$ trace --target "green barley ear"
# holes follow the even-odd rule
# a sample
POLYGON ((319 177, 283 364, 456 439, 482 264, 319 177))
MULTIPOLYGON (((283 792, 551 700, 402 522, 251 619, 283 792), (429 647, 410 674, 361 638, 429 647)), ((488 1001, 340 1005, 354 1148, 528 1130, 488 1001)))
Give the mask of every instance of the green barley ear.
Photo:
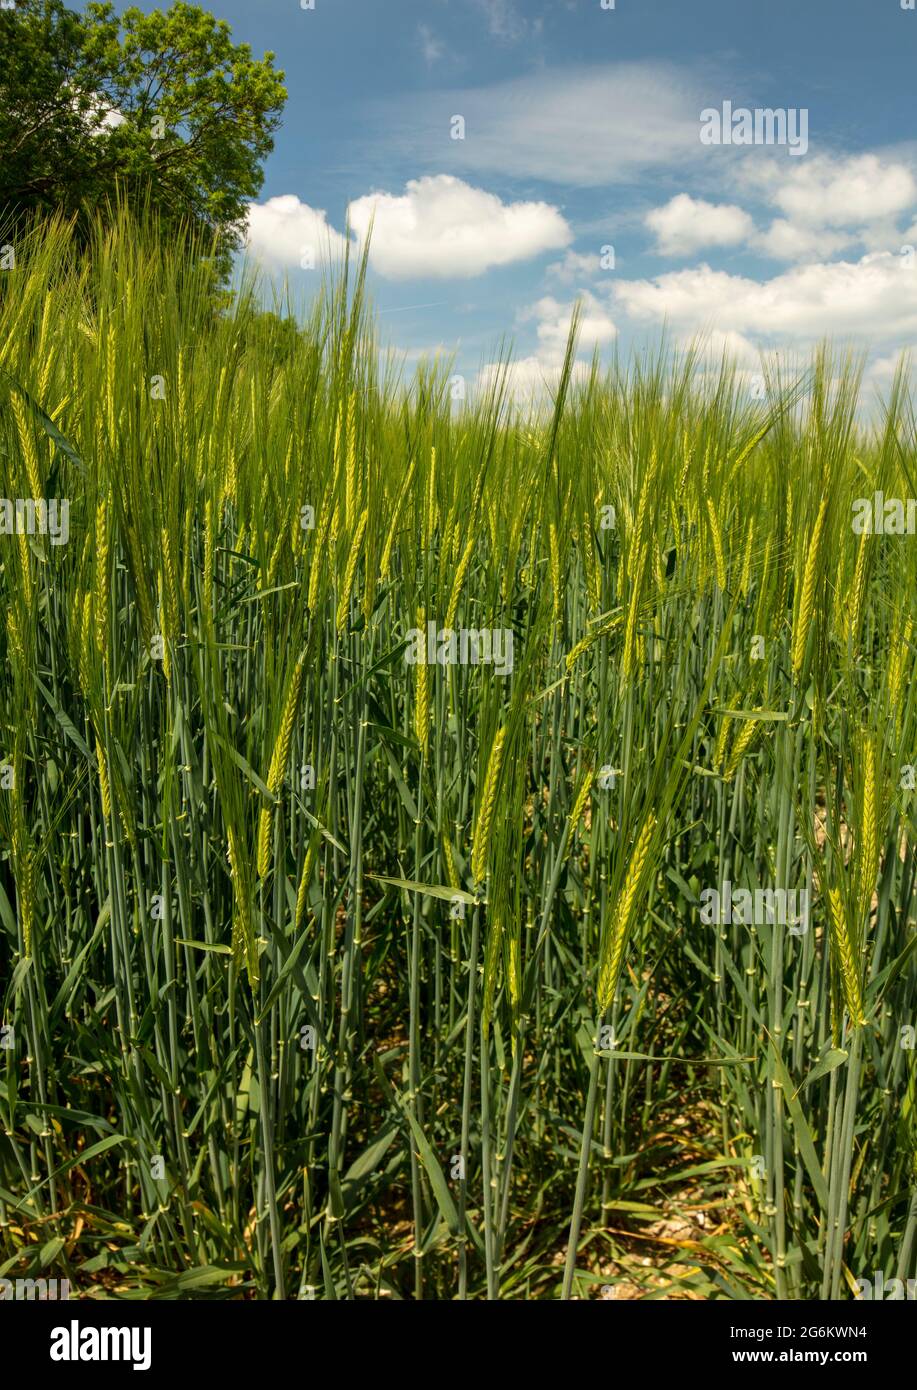
POLYGON ((95 525, 95 583, 93 601, 96 647, 106 669, 109 663, 110 629, 110 514, 107 502, 103 497, 97 507, 95 525))
POLYGON ((112 805, 111 790, 106 757, 104 750, 98 738, 96 738, 96 754, 100 793, 103 815, 107 823, 111 826, 112 814, 112 805))
POLYGON ((756 735, 761 724, 760 720, 751 719, 744 721, 744 726, 737 736, 733 745, 730 756, 723 773, 724 781, 730 782, 734 776, 743 757, 750 747, 756 735))
POLYGON ((713 499, 709 497, 706 500, 706 505, 714 552, 717 586, 724 594, 727 586, 727 573, 722 532, 713 499))
POLYGON ((444 624, 445 629, 453 629, 461 590, 474 551, 475 539, 473 533, 467 541, 456 570, 444 624))
POLYGON ((415 697, 414 706, 414 731, 422 754, 426 759, 429 745, 430 705, 430 674, 426 659, 426 610, 419 609, 416 616, 416 626, 423 635, 424 647, 424 659, 415 663, 414 672, 415 697))
POLYGON ((721 720, 713 755, 713 770, 719 772, 723 766, 729 734, 733 720, 731 716, 725 714, 721 720))
POLYGON ((352 526, 357 504, 356 443, 355 418, 356 393, 352 389, 348 402, 346 422, 345 502, 345 515, 347 527, 352 526))
POLYGON ((307 901, 308 889, 312 878, 321 840, 321 829, 316 829, 311 837, 305 858, 297 894, 294 912, 293 931, 295 936, 300 931, 305 912, 307 901))
POLYGON ((840 980, 846 1007, 852 1026, 859 1027, 865 1023, 862 989, 854 939, 840 889, 833 886, 828 893, 830 938, 834 954, 835 964, 840 980))
MULTIPOLYGON (((305 658, 303 654, 298 660, 290 677, 282 711, 279 731, 270 762, 266 783, 272 797, 277 797, 282 788, 288 764, 293 730, 300 697, 305 658)), ((265 879, 269 873, 274 809, 272 801, 262 807, 260 814, 257 847, 257 870, 259 878, 265 879)))
POLYGON ((769 421, 756 433, 740 452, 732 465, 731 474, 736 474, 754 450, 769 432, 773 424, 773 419, 769 421))
POLYGON ((750 589, 751 579, 753 547, 755 534, 755 524, 753 516, 749 521, 747 537, 739 583, 739 590, 743 598, 747 598, 750 589))
POLYGON ((19 444, 31 497, 36 500, 44 496, 40 475, 39 459, 28 411, 18 391, 13 391, 10 395, 10 401, 16 424, 19 444))
POLYGON ((900 738, 902 728, 904 712, 902 697, 906 655, 910 653, 913 634, 913 620, 909 615, 902 625, 900 617, 896 622, 891 636, 892 646, 887 670, 888 706, 893 720, 896 736, 900 738))
POLYGON ((401 513, 401 509, 415 472, 416 464, 416 459, 412 459, 399 489, 395 504, 392 510, 392 515, 381 558, 379 577, 383 582, 388 578, 395 536, 401 513))
POLYGON ((603 637, 612 635, 620 629, 624 621, 623 615, 617 615, 605 623, 597 626, 577 643, 565 657, 565 665, 568 672, 572 669, 581 656, 603 637))
POLYGON ((354 584, 359 557, 368 521, 368 509, 364 508, 354 534, 345 570, 336 619, 336 629, 339 636, 343 633, 349 616, 351 596, 354 584))
POLYGON ((592 788, 594 776, 594 771, 592 767, 587 765, 581 780, 575 801, 569 817, 569 831, 571 841, 585 812, 592 788))
POLYGON ((326 498, 322 507, 321 519, 310 555, 310 571, 307 598, 307 607, 310 613, 315 613, 320 589, 321 580, 326 570, 326 558, 331 512, 330 498, 326 498))
POLYGON ((243 855, 241 845, 232 826, 226 826, 229 863, 234 891, 234 910, 232 940, 233 959, 238 970, 245 964, 250 985, 257 984, 259 977, 259 963, 252 921, 252 904, 247 865, 243 855))
POLYGON ((758 596, 755 611, 753 631, 758 635, 770 630, 770 624, 767 618, 766 604, 770 581, 773 546, 773 537, 769 534, 766 539, 763 557, 760 570, 757 577, 758 596))
POLYGON ((431 546, 433 537, 438 520, 438 509, 436 499, 436 451, 435 446, 431 446, 429 474, 425 510, 425 537, 427 548, 431 546))
POLYGON ((476 887, 486 881, 487 859, 506 734, 506 727, 502 726, 497 732, 490 753, 482 794, 478 807, 474 830, 471 862, 472 878, 476 887))
POLYGON ((861 920, 865 920, 869 910, 879 868, 881 849, 877 785, 876 748, 874 740, 869 736, 862 736, 859 745, 859 759, 862 764, 862 786, 860 798, 859 831, 857 849, 857 899, 861 920))
POLYGON ((845 606, 846 618, 843 634, 846 642, 854 653, 857 651, 865 590, 868 553, 868 534, 865 530, 860 537, 853 579, 852 589, 848 594, 845 606))
POLYGON ((18 913, 22 931, 24 957, 31 957, 34 928, 34 851, 26 824, 21 794, 21 759, 17 756, 15 760, 15 800, 13 809, 11 842, 13 867, 17 893, 18 913))
POLYGON ((201 583, 202 605, 202 621, 209 627, 213 617, 213 593, 215 546, 213 509, 212 500, 208 497, 204 510, 203 566, 201 583))
POLYGON ((621 668, 623 677, 626 682, 631 677, 638 662, 637 621, 639 610, 644 563, 646 556, 645 546, 639 544, 632 566, 629 566, 628 580, 630 587, 625 629, 621 668))
POLYGON ((794 679, 798 680, 802 672, 806 652, 808 635, 813 615, 816 582, 819 564, 821 540, 829 499, 827 493, 822 499, 813 529, 806 557, 798 603, 793 638, 791 662, 794 679))
POLYGON ((551 522, 549 526, 549 558, 552 587, 553 609, 553 620, 555 627, 559 625, 562 609, 563 599, 561 589, 561 565, 557 529, 555 523, 551 522))
POLYGON ((441 840, 448 884, 457 891, 460 887, 460 883, 455 863, 453 847, 448 832, 444 828, 441 834, 441 840))
POLYGON ((648 813, 636 841, 619 896, 615 904, 611 926, 604 938, 600 961, 598 991, 598 1007, 601 1015, 605 1014, 615 995, 635 909, 644 886, 650 850, 657 822, 656 814, 648 813))

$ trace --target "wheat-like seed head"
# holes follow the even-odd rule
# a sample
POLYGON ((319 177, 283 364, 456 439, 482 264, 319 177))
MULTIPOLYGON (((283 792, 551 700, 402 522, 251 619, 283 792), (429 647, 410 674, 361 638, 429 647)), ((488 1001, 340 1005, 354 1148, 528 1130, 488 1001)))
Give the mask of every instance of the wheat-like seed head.
POLYGON ((399 489, 387 535, 383 548, 380 564, 380 580, 385 581, 389 574, 393 545, 402 505, 411 483, 416 467, 416 459, 412 459, 399 489))
POLYGON ((847 611, 847 621, 844 635, 847 642, 852 645, 853 651, 857 649, 865 588, 868 551, 867 545, 868 533, 864 531, 861 535, 858 547, 853 580, 852 592, 848 596, 847 611))
POLYGON ((565 664, 568 672, 572 669, 581 656, 603 637, 610 635, 620 629, 624 620, 622 616, 618 615, 607 622, 597 627, 591 632, 586 634, 571 650, 565 657, 565 664))
POLYGON ((161 530, 161 542, 163 562, 164 592, 167 604, 167 619, 170 635, 177 638, 180 628, 180 610, 177 574, 170 529, 164 526, 161 530))
POLYGON ((436 451, 435 446, 431 446, 429 475, 426 502, 425 531, 426 543, 428 547, 432 544, 432 540, 438 519, 438 511, 436 497, 436 451))
POLYGON ((347 624, 350 608, 350 602, 360 553, 368 521, 368 509, 364 508, 354 534, 345 570, 343 583, 337 613, 336 626, 339 637, 343 632, 347 624))
MULTIPOLYGON (((273 750, 266 781, 268 790, 272 797, 276 797, 282 789, 288 764, 292 737, 302 684, 305 657, 301 656, 295 666, 289 681, 282 711, 279 731, 273 750)), ((260 810, 257 844, 257 871, 260 878, 265 879, 269 873, 274 811, 273 802, 268 802, 260 810)))
MULTIPOLYGON (((518 1008, 521 992, 521 970, 518 938, 512 937, 508 943, 508 965, 507 970, 509 994, 511 1006, 514 1012, 518 1008)), ((512 1042, 515 1049, 515 1035, 512 1042)))
POLYGON ((17 615, 14 607, 9 607, 6 614, 7 643, 8 647, 7 658, 10 664, 17 666, 21 675, 25 676, 26 664, 26 653, 17 615))
POLYGON ((586 766, 569 818, 569 828, 571 839, 575 832, 583 815, 591 793, 594 773, 591 766, 586 766))
POLYGON ((888 707, 892 715, 896 734, 900 738, 904 712, 902 696, 906 655, 910 653, 913 630, 913 620, 909 615, 904 621, 900 614, 891 633, 891 647, 887 671, 888 707))
POLYGON ((722 768, 725 757, 726 747, 732 722, 731 716, 725 715, 721 720, 713 755, 713 770, 718 771, 722 768))
POLYGON ((282 788, 288 763, 293 731, 302 685, 305 658, 302 654, 298 659, 291 674, 282 711, 279 732, 272 754, 267 780, 268 790, 276 796, 282 788))
POLYGON ((22 585, 24 606, 28 611, 32 610, 34 603, 34 586, 32 575, 31 562, 32 558, 27 536, 24 531, 17 534, 17 548, 22 585))
POLYGON ((471 861, 472 877, 475 885, 483 884, 486 878, 487 858, 506 733, 506 727, 502 726, 497 732, 490 754, 475 826, 471 861))
POLYGON ((102 745, 97 736, 96 741, 96 753, 100 792, 103 814, 106 820, 110 825, 112 814, 112 805, 111 790, 106 757, 102 745))
POLYGON ((240 844, 232 826, 227 824, 227 847, 235 900, 235 908, 232 945, 234 962, 239 969, 245 961, 250 984, 254 987, 259 977, 259 967, 251 917, 251 904, 244 861, 240 844))
POLYGON ((38 454, 28 414, 24 403, 18 392, 12 391, 11 396, 12 408, 16 423, 19 441, 31 496, 36 502, 44 496, 40 475, 38 454))
POLYGON ((752 438, 748 443, 740 452, 733 464, 733 473, 737 472, 768 432, 771 426, 768 421, 752 438))
POLYGON ((813 613, 816 581, 818 570, 821 540, 829 499, 827 493, 822 499, 813 529, 806 557, 798 604, 797 618, 794 632, 791 659, 793 675, 796 680, 801 673, 805 657, 808 636, 813 613))
POLYGON ((739 583, 739 589, 743 598, 747 597, 750 588, 753 547, 755 532, 754 517, 749 520, 747 537, 739 583))
POLYGON ((307 604, 310 613, 314 613, 317 604, 321 579, 324 572, 323 561, 327 547, 331 513, 329 499, 323 505, 320 522, 311 556, 307 604))
POLYGON ((640 603, 643 571, 646 554, 645 547, 640 544, 632 570, 632 576, 626 617, 622 661, 622 673, 625 680, 630 678, 634 670, 637 658, 636 627, 640 603))
POLYGON ((298 933, 301 927, 305 912, 309 887, 318 853, 319 843, 319 838, 316 833, 310 841, 305 858, 295 903, 293 929, 294 935, 298 933))
POLYGON ((881 851, 880 834, 877 805, 876 766, 876 749, 874 740, 869 736, 864 736, 861 741, 863 776, 858 854, 860 911, 863 917, 868 911, 878 872, 881 851))
POLYGON ((549 524, 549 558, 553 599, 553 621, 555 626, 559 623, 562 607, 560 552, 556 525, 552 520, 549 524))
POLYGON ((346 424, 345 502, 345 517, 348 528, 352 526, 357 502, 356 453, 355 411, 356 403, 356 392, 351 390, 348 402, 346 424))
POLYGON ((271 843, 273 828, 273 808, 269 806, 262 806, 259 815, 258 831, 256 845, 256 866, 258 877, 263 880, 267 878, 270 870, 271 848, 271 843))
MULTIPOLYGON (((185 357, 184 347, 180 347, 178 352, 177 365, 178 407, 178 426, 180 439, 184 441, 186 433, 187 407, 187 391, 185 357)), ((251 387, 253 410, 255 405, 255 382, 253 377, 251 387)))
POLYGON ((448 883, 454 889, 458 889, 460 885, 454 857, 453 849, 449 835, 444 831, 441 838, 448 883))
POLYGON ((828 894, 831 941, 835 951, 836 963, 841 982, 848 1013, 853 1026, 860 1026, 865 1022, 861 984, 858 965, 848 920, 839 888, 833 887, 828 894))
POLYGON ((584 566, 585 570, 590 610, 597 613, 601 608, 601 590, 602 580, 593 530, 588 518, 584 518, 582 530, 583 538, 584 566))
POLYGON ((743 757, 753 741, 762 722, 754 719, 745 720, 744 727, 737 736, 733 745, 728 762, 723 773, 725 782, 731 781, 743 757))
POLYGON ((214 574, 215 544, 212 501, 209 496, 205 502, 204 513, 203 555, 202 580, 201 579, 203 611, 206 621, 212 617, 213 609, 212 603, 214 574))
POLYGON ((25 958, 31 957, 34 926, 34 859, 25 822, 20 787, 20 766, 17 758, 15 773, 15 804, 12 822, 12 854, 17 893, 18 914, 22 929, 24 954, 25 958))
POLYGON ((263 585, 260 571, 259 573, 259 588, 270 590, 274 585, 286 535, 285 531, 282 527, 278 535, 269 559, 268 565, 263 577, 263 585))
POLYGON ((473 532, 469 537, 456 570, 445 619, 445 628, 451 630, 454 626, 461 589, 474 552, 475 538, 473 532))
MULTIPOLYGON (((416 663, 414 669, 415 698, 414 707, 414 730, 422 755, 426 758, 429 746, 430 704, 430 674, 425 651, 424 658, 416 663)), ((416 614, 416 626, 423 635, 424 645, 426 642, 426 612, 422 609, 416 614)))
POLYGON ((109 657, 110 633, 109 627, 110 613, 109 556, 110 552, 110 520, 107 502, 103 497, 97 507, 95 525, 96 553, 95 557, 96 577, 93 605, 95 613, 95 639, 98 650, 107 668, 109 657))
POLYGON ((766 540, 760 575, 758 582, 758 594, 754 622, 754 630, 756 634, 762 634, 764 630, 765 607, 769 584, 773 545, 773 536, 769 533, 766 540))
POLYGON ((707 497, 706 505, 714 551, 717 584, 721 592, 725 592, 727 581, 727 573, 722 533, 713 498, 707 497))
POLYGON ((608 935, 600 966, 598 992, 599 1010, 603 1015, 612 1002, 617 986, 634 909, 643 884, 649 853, 657 822, 655 814, 649 812, 640 830, 631 856, 621 892, 615 907, 612 925, 608 935))

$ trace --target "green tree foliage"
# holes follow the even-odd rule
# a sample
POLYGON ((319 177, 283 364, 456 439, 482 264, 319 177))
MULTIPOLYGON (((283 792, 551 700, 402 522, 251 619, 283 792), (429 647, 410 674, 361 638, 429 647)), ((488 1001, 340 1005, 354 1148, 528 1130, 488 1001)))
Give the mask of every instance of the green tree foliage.
POLYGON ((262 188, 262 162, 271 150, 286 92, 270 51, 257 60, 248 45, 233 43, 229 25, 196 6, 182 2, 148 14, 133 6, 118 17, 111 3, 90 3, 82 16, 68 9, 61 0, 18 0, 14 9, 0 9, 0 207, 6 216, 19 219, 37 212, 64 211, 88 225, 88 216, 118 197, 153 211, 167 236, 183 226, 216 241, 221 269, 226 269, 231 251, 238 243, 246 202, 262 188))

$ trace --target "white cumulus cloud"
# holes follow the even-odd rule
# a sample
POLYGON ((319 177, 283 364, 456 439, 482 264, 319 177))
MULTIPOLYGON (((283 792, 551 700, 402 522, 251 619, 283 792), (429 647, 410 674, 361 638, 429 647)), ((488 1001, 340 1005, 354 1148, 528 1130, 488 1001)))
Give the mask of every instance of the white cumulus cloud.
MULTIPOLYGON (((545 296, 521 311, 518 317, 521 323, 534 321, 538 347, 535 352, 506 364, 490 362, 482 368, 477 379, 478 389, 488 389, 505 370, 506 391, 511 400, 522 405, 540 407, 548 405, 559 383, 575 305, 579 300, 580 310, 577 338, 577 352, 591 355, 592 349, 612 341, 617 335, 617 328, 601 301, 588 290, 579 290, 576 300, 561 302, 551 296, 545 296)), ((578 357, 572 365, 572 382, 577 383, 588 375, 589 365, 585 357, 578 357)))
MULTIPOLYGON (((436 175, 408 181, 404 193, 375 192, 351 202, 347 215, 358 246, 370 235, 370 263, 379 274, 389 279, 473 277, 494 266, 503 266, 568 246, 573 233, 557 208, 545 202, 503 202, 496 196, 450 175, 436 175)), ((266 263, 276 266, 305 266, 307 256, 317 265, 341 258, 347 239, 329 224, 324 210, 314 209, 290 193, 249 205, 247 236, 248 248, 266 263)))
POLYGON ((253 203, 248 206, 247 243, 249 250, 265 263, 275 267, 320 266, 339 259, 345 248, 345 238, 328 223, 325 211, 311 208, 295 195, 287 194, 274 197, 261 204, 253 203))
POLYGON ((474 276, 494 266, 502 266, 567 246, 573 238, 568 224, 556 207, 544 202, 503 202, 496 196, 452 176, 441 174, 408 181, 404 194, 374 193, 358 199, 350 205, 349 218, 360 240, 366 237, 373 219, 370 255, 372 266, 384 277, 399 279, 415 277, 460 278, 474 276))
POLYGON ((645 223, 655 235, 659 254, 674 256, 688 256, 705 247, 726 247, 748 242, 754 234, 754 222, 750 215, 738 206, 727 204, 714 204, 682 193, 672 198, 666 205, 652 210, 645 216, 645 223))
MULTIPOLYGON (((490 363, 481 368, 476 380, 476 387, 479 392, 486 393, 499 381, 503 383, 507 398, 525 410, 543 411, 549 408, 560 381, 562 364, 552 361, 547 361, 541 356, 534 354, 512 361, 508 364, 490 363)), ((573 364, 571 379, 572 385, 584 380, 589 373, 586 362, 578 361, 573 364)))
POLYGON ((884 252, 868 254, 856 262, 842 261, 797 266, 764 282, 713 270, 707 264, 645 280, 619 282, 615 288, 615 302, 635 321, 659 324, 666 322, 683 335, 714 330, 786 343, 811 343, 826 335, 882 342, 905 338, 917 332, 917 267, 909 270, 902 256, 884 252))
POLYGON ((900 162, 884 162, 873 153, 842 159, 824 157, 781 171, 783 178, 773 194, 773 201, 790 219, 813 226, 853 227, 905 211, 917 202, 917 183, 910 168, 900 162))
POLYGON ((790 219, 778 218, 773 221, 767 230, 757 235, 754 245, 761 253, 774 259, 787 261, 823 260, 827 256, 834 255, 854 245, 858 238, 848 233, 833 231, 826 228, 795 224, 790 219))
MULTIPOLYGON (((576 300, 561 303, 552 296, 544 296, 519 316, 523 321, 535 319, 541 359, 548 361, 562 361, 566 348, 576 300)), ((617 333, 616 325, 598 299, 588 291, 580 291, 578 298, 580 306, 577 341, 579 351, 588 351, 614 339, 617 333)))

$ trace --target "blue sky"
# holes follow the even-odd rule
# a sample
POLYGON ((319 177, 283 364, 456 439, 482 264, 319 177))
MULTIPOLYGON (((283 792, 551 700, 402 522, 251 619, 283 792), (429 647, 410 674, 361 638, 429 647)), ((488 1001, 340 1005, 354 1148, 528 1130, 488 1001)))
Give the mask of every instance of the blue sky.
POLYGON ((763 350, 805 354, 821 336, 870 351, 870 377, 880 387, 917 327, 917 196, 917 14, 893 0, 617 0, 613 10, 591 0, 319 0, 308 10, 295 0, 212 0, 208 6, 259 52, 270 48, 286 73, 289 101, 250 226, 250 253, 305 298, 312 292, 324 262, 339 253, 348 211, 358 238, 375 210, 370 284, 384 339, 409 355, 455 350, 457 368, 473 382, 507 335, 513 342, 520 391, 555 373, 574 300, 585 305, 581 357, 658 342, 664 325, 672 342, 707 332, 713 352, 726 348, 752 374, 763 350), (736 108, 807 112, 805 152, 782 145, 703 144, 700 113, 728 101, 736 108), (450 138, 455 115, 465 118, 465 139, 450 138), (317 270, 300 267, 311 246, 317 270))

